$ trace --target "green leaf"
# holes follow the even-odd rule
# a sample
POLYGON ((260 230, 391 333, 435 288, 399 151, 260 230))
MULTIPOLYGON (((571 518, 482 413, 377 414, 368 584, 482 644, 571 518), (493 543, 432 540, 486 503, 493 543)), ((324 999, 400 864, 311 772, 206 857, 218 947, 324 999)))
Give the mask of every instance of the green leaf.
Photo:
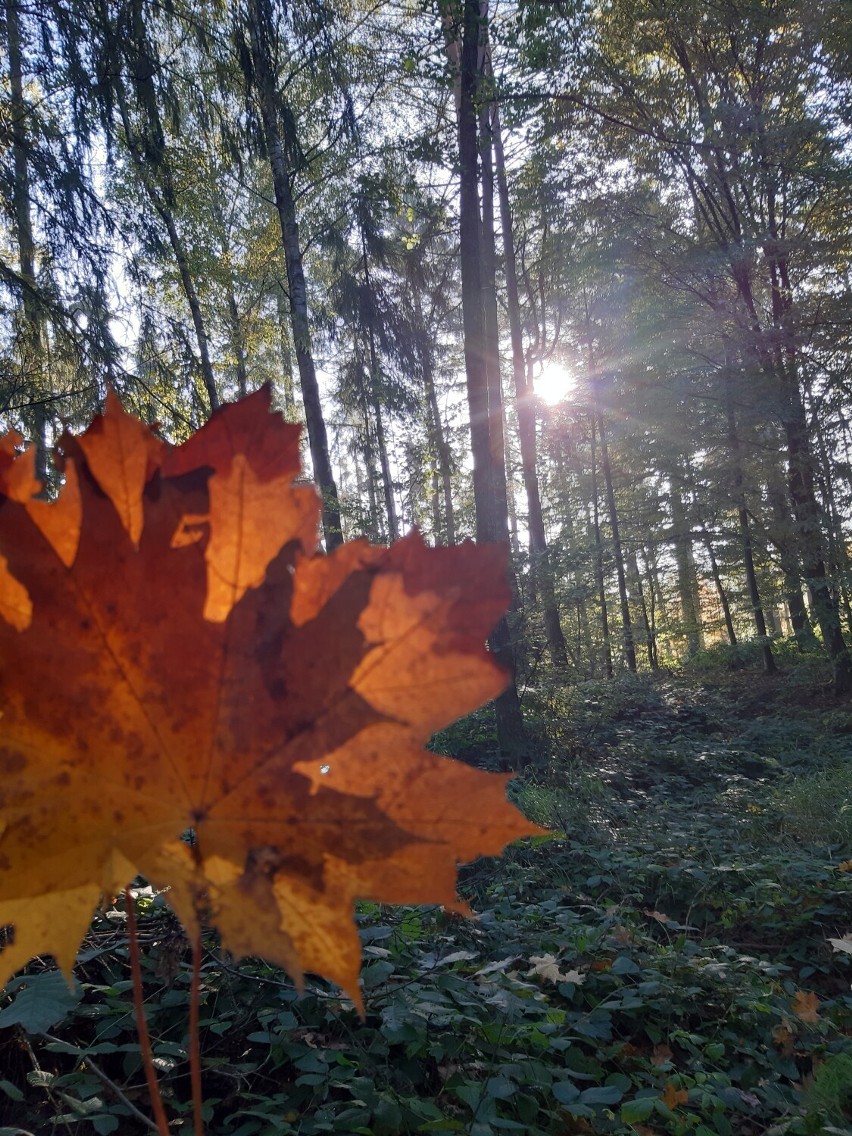
POLYGON ((101 1114, 87 1118, 100 1136, 109 1136, 119 1127, 119 1121, 115 1116, 108 1114, 101 1114))
POLYGON ((654 1098, 643 1098, 626 1102, 621 1106, 620 1115, 622 1123, 631 1124, 646 1121, 653 1111, 654 1103, 654 1098))
POLYGON ((617 1104, 622 1098, 624 1094, 616 1085, 606 1085, 583 1090, 580 1095, 580 1101, 585 1105, 608 1105, 617 1104))
POLYGON ((571 1103, 578 1099, 580 1095, 580 1091, 574 1083, 570 1082, 560 1082, 552 1085, 552 1092, 556 1099, 561 1103, 566 1104, 571 1103))
POLYGON ((506 1099, 512 1096, 516 1092, 517 1086, 505 1076, 495 1076, 488 1079, 485 1087, 485 1091, 488 1096, 499 1099, 506 1099))
POLYGON ((77 982, 71 990, 63 975, 57 970, 26 977, 26 984, 16 995, 14 1001, 0 1012, 0 1029, 19 1024, 29 1033, 36 1034, 45 1032, 61 1021, 77 1006, 83 994, 77 982))

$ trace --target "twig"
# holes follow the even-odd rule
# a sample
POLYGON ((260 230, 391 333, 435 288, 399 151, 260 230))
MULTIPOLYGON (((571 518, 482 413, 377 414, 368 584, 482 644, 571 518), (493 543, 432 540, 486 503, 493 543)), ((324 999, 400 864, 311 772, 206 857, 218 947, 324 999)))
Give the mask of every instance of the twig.
POLYGON ((125 893, 134 1002, 137 1019, 137 1029, 144 1068, 156 1124, 156 1130, 160 1136, 170 1136, 168 1126, 153 1059, 153 1054, 145 1016, 141 969, 135 912, 135 900, 128 886, 125 893))
POLYGON ((88 1056, 82 1054, 81 1059, 110 1090, 125 1107, 151 1131, 158 1132, 157 1124, 148 1117, 131 1102, 121 1088, 88 1056))
POLYGON ((194 1127, 194 1136, 204 1136, 202 1108, 203 1104, 201 1077, 201 1067, 199 1027, 200 978, 202 955, 201 929, 199 925, 192 942, 192 968, 189 1015, 189 1048, 194 1127))

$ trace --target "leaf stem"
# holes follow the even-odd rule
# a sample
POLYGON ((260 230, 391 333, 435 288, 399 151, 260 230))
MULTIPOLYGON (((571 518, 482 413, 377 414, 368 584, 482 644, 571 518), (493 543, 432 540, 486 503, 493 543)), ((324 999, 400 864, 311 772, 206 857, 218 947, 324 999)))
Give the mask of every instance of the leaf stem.
POLYGON ((135 909, 135 899, 129 887, 125 889, 125 895, 134 1003, 140 1048, 153 1111, 159 1136, 170 1136, 157 1076, 144 1009, 144 1001, 135 909))
POLYGON ((199 925, 192 942, 192 969, 189 1014, 189 1052, 194 1124, 194 1136, 204 1136, 202 1108, 203 1104, 201 1077, 201 1067, 199 1027, 200 979, 202 956, 202 948, 201 929, 199 925))

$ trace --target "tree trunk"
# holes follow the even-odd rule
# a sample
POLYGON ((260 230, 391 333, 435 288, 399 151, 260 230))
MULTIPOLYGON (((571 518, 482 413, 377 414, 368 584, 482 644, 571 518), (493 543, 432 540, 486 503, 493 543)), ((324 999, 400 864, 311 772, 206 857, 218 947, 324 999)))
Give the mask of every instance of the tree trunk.
POLYGON ((703 521, 700 526, 702 541, 707 552, 711 570, 711 574, 721 606, 729 643, 732 647, 737 647, 737 638, 733 622, 728 596, 722 580, 710 535, 703 521))
POLYGON ((297 417, 293 377, 292 356, 289 337, 287 329, 289 318, 286 301, 286 294, 283 286, 279 282, 275 288, 276 309, 279 335, 279 344, 281 359, 281 372, 284 408, 284 413, 288 420, 294 421, 297 417))
POLYGON ((645 636, 646 650, 649 666, 652 671, 658 669, 656 646, 651 618, 645 596, 635 550, 626 557, 626 564, 629 570, 638 600, 645 636))
POLYGON ((776 667, 767 631, 754 562, 752 538, 744 489, 744 476, 732 389, 733 377, 731 364, 726 359, 725 376, 725 391, 728 437, 728 442, 734 473, 734 501, 737 508, 743 561, 756 632, 761 645, 764 673, 768 675, 776 673, 776 667))
POLYGON ((670 479, 670 500, 672 516, 672 532, 675 555, 681 611, 682 629, 687 641, 687 655, 692 658, 702 647, 702 634, 697 595, 696 572, 689 521, 682 497, 676 483, 676 474, 671 474, 670 479))
POLYGON ((594 547, 594 569, 599 601, 604 657, 604 666, 606 677, 611 679, 613 675, 613 667, 603 563, 603 550, 600 527, 598 481, 596 447, 596 415, 590 416, 591 430, 591 452, 590 457, 591 465, 594 547))
POLYGON ((228 307, 231 336, 231 342, 235 357, 238 397, 243 399, 248 391, 246 358, 242 326, 232 284, 229 281, 228 300, 228 307))
MULTIPOLYGON (((411 290, 414 312, 418 333, 418 351, 427 404, 427 425, 433 456, 437 464, 436 472, 441 484, 445 524, 445 544, 455 545, 455 525, 452 492, 452 453, 446 438, 435 386, 431 339, 425 326, 421 300, 417 286, 413 282, 411 290)), ((439 537, 440 524, 435 534, 436 543, 444 543, 439 537)))
POLYGON ((829 569, 845 619, 848 632, 852 630, 852 604, 847 583, 850 576, 850 563, 843 526, 843 520, 835 492, 833 463, 830 456, 823 426, 818 415, 814 414, 815 436, 819 454, 820 468, 820 483, 824 514, 828 523, 828 549, 829 569))
POLYGON ((452 471, 452 456, 445 434, 438 404, 431 359, 426 351, 421 351, 424 384, 426 389, 430 436, 434 453, 437 463, 436 475, 440 481, 443 500, 443 509, 445 529, 445 543, 452 546, 455 542, 455 527, 451 477, 452 471))
POLYGON ((553 574, 546 537, 537 471, 537 448, 535 402, 532 386, 527 380, 523 344, 517 268, 514 245, 513 225, 499 112, 495 104, 492 121, 492 131, 503 244, 503 262, 512 354, 512 363, 522 471, 527 501, 531 576, 540 596, 545 634, 552 663, 557 670, 567 671, 568 662, 566 645, 556 602, 553 574))
POLYGON ((166 159, 162 127, 159 116, 157 95, 151 78, 153 62, 157 57, 147 35, 141 0, 134 0, 131 10, 133 33, 120 47, 129 61, 136 93, 148 120, 143 127, 146 136, 153 131, 158 141, 158 145, 146 144, 146 138, 138 135, 132 123, 123 73, 116 74, 113 79, 113 88, 128 150, 135 170, 150 202, 166 229, 193 324, 198 350, 201 375, 211 413, 219 408, 220 404, 210 354, 206 326, 186 247, 177 227, 174 210, 175 195, 171 170, 166 159))
POLYGON ((788 466, 788 485, 799 535, 804 579, 812 594, 814 613, 821 632, 825 647, 833 664, 835 693, 839 696, 847 694, 852 688, 852 663, 841 631, 838 608, 831 591, 822 552, 823 541, 818 504, 816 500, 805 417, 796 385, 794 403, 800 412, 789 415, 784 424, 787 444, 788 466))
MULTIPOLYGON (((503 486, 503 517, 499 515, 493 463, 492 423, 502 412, 501 406, 489 407, 485 310, 482 280, 482 249, 478 186, 477 95, 481 24, 479 0, 464 0, 459 91, 458 132, 460 167, 460 192, 459 215, 465 371, 470 422, 477 540, 484 542, 508 539, 505 504, 505 480, 503 486)), ((503 759, 513 766, 525 761, 525 737, 517 689, 512 671, 514 656, 508 624, 505 616, 498 624, 489 640, 495 659, 506 667, 511 677, 506 691, 495 700, 498 740, 503 759)), ((495 437, 501 437, 495 420, 495 437)))
POLYGON ((391 470, 381 406, 380 389, 380 373, 373 321, 375 308, 372 281, 369 266, 365 231, 361 227, 361 238, 364 280, 369 307, 366 322, 367 342, 370 365, 369 387, 376 427, 376 440, 379 456, 383 487, 383 493, 388 526, 389 542, 397 541, 399 534, 399 529, 391 470))
POLYGON ((791 528, 793 523, 790 515, 789 498, 783 486, 771 481, 768 487, 767 496, 773 519, 773 542, 778 551, 784 584, 784 592, 794 636, 799 651, 803 652, 816 646, 817 641, 809 620, 798 570, 797 558, 793 550, 794 538, 791 528))
MULTIPOLYGON (((286 261, 292 334, 301 388, 314 474, 322 499, 322 522, 327 552, 343 543, 338 493, 332 471, 326 429, 312 349, 304 268, 294 201, 285 151, 285 132, 291 128, 289 116, 280 116, 271 56, 272 23, 269 0, 248 0, 248 24, 255 90, 262 121, 286 261)), ((296 140, 288 137, 292 147, 296 140)))
MULTIPOLYGON (((648 599, 646 604, 643 597, 643 609, 645 615, 649 638, 648 643, 649 663, 653 671, 659 668, 659 655, 657 639, 657 623, 656 618, 657 596, 651 562, 647 549, 643 549, 643 555, 645 576, 648 586, 648 599)), ((641 575, 638 562, 638 558, 634 553, 633 562, 641 587, 641 575)))
POLYGON ((624 559, 621 541, 616 502, 604 419, 596 392, 594 399, 596 406, 601 453, 601 465, 604 478, 606 496, 619 593, 624 654, 628 669, 636 674, 637 666, 634 638, 627 586, 624 559))
POLYGON ((47 416, 45 406, 48 389, 44 366, 45 362, 43 316, 36 294, 36 253, 30 209, 31 191, 26 123, 29 111, 23 95, 23 56, 19 19, 18 0, 8 0, 5 7, 11 105, 13 165, 13 183, 12 187, 14 230, 17 243, 20 275, 25 285, 22 292, 23 333, 21 339, 21 376, 31 401, 25 413, 35 446, 35 472, 46 488, 48 474, 47 416))

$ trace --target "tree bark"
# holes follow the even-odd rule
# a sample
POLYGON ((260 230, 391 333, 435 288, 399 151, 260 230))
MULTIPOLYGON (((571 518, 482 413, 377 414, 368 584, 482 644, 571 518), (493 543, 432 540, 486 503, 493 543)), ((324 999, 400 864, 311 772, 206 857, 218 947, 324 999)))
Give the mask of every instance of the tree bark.
POLYGON ((18 6, 18 0, 7 0, 5 8, 11 103, 13 166, 13 184, 12 188, 14 228, 18 249, 20 275, 24 283, 21 300, 23 319, 23 333, 21 339, 21 377, 30 397, 30 403, 27 412, 35 446, 35 470, 43 485, 47 485, 48 465, 47 417, 44 400, 48 391, 44 371, 44 340, 43 315, 37 299, 36 286, 36 250, 30 210, 31 194, 27 131, 27 116, 29 112, 23 93, 23 56, 18 6))
POLYGON ((739 435, 737 428, 732 386, 733 378, 730 361, 726 359, 725 372, 725 392, 728 438, 728 443, 734 474, 734 502, 738 514, 741 548, 747 584, 757 636, 761 644, 764 673, 770 675, 777 671, 768 636, 753 557, 753 547, 744 486, 744 476, 739 435))
POLYGON ((229 280, 228 293, 228 308, 232 347, 235 356, 238 398, 246 397, 248 387, 246 357, 242 327, 232 283, 229 280))
POLYGON ((290 321, 286 300, 286 293, 282 284, 278 281, 275 290, 276 309, 279 337, 279 346, 281 358, 281 372, 284 408, 285 415, 291 422, 296 419, 296 405, 293 378, 292 356, 287 326, 290 321))
POLYGON ((210 353, 206 326, 186 247, 177 227, 174 209, 175 194, 172 173, 165 156, 164 133, 159 115, 157 94, 152 83, 152 60, 156 59, 155 49, 149 42, 140 0, 134 0, 131 10, 133 35, 120 46, 129 61, 134 87, 146 119, 145 134, 154 133, 156 144, 138 134, 132 123, 123 73, 114 76, 113 87, 127 147, 140 182, 150 202, 166 229, 191 317, 198 347, 201 376, 211 412, 218 409, 220 405, 210 353))
POLYGON ((591 434, 591 452, 590 456, 591 468, 594 539, 594 569, 599 601, 605 672, 607 678, 613 678, 613 666, 603 562, 603 548, 600 530, 596 444, 597 417, 594 413, 590 416, 591 434))
POLYGON ((380 398, 380 373, 373 321, 375 307, 372 280, 370 272, 365 231, 361 227, 361 238, 364 280, 369 307, 366 315, 368 352, 370 367, 369 384, 376 428, 376 440, 379 456, 389 540, 393 542, 399 538, 399 527, 391 471, 380 398))
POLYGON ((636 673, 637 663, 624 560, 609 452, 604 417, 595 393, 595 407, 597 416, 601 455, 601 465, 604 478, 605 489, 619 593, 622 624, 622 635, 625 660, 630 671, 636 673))
POLYGON ((702 636, 700 614, 697 598, 696 572, 689 521, 680 491, 676 484, 677 474, 672 474, 669 479, 672 520, 672 533, 676 562, 682 625, 687 644, 687 655, 692 658, 702 647, 702 636))
MULTIPOLYGON (((476 101, 478 88, 481 29, 479 0, 463 0, 459 87, 458 136, 460 167, 460 192, 459 215, 465 372, 470 420, 477 541, 508 540, 504 481, 503 492, 504 508, 502 518, 498 510, 493 460, 492 423, 496 438, 502 426, 502 407, 489 407, 485 310, 482 276, 482 225, 479 202, 477 115, 476 101)), ((498 742, 504 761, 514 766, 525 762, 525 734, 513 672, 514 653, 507 620, 503 617, 488 640, 495 659, 503 664, 511 676, 506 691, 495 700, 498 742)))
POLYGON ((540 597, 545 634, 552 663, 559 670, 566 671, 568 666, 567 649, 556 602, 554 581, 545 530, 537 469, 537 447, 535 401, 532 387, 527 380, 524 353, 517 267, 514 245, 514 232, 499 111, 495 103, 491 124, 502 233, 503 263, 512 355, 512 363, 522 471, 527 502, 530 561, 530 569, 540 597))
POLYGON ((708 556, 712 576, 722 610, 726 630, 730 646, 737 647, 737 638, 727 593, 722 580, 711 537, 703 520, 700 526, 701 538, 708 556))
POLYGON ((646 600, 636 553, 634 549, 626 558, 626 564, 630 572, 638 601, 642 620, 649 668, 653 671, 658 669, 656 645, 651 615, 646 600))
POLYGON ((773 520, 772 542, 778 551, 784 584, 784 592, 794 636, 799 651, 803 652, 816 646, 817 640, 810 623, 799 574, 798 562, 794 550, 793 522, 790 513, 789 497, 784 486, 773 480, 768 486, 767 496, 773 520))
MULTIPOLYGON (((253 82, 263 125, 267 154, 269 160, 287 270, 291 325, 314 473, 322 500, 322 522, 327 552, 343 543, 343 537, 338 494, 331 466, 327 433, 312 350, 305 275, 294 200, 285 150, 286 116, 283 129, 271 59, 272 24, 269 0, 248 0, 248 28, 253 71, 253 82)), ((296 139, 288 138, 292 146, 296 139)))

